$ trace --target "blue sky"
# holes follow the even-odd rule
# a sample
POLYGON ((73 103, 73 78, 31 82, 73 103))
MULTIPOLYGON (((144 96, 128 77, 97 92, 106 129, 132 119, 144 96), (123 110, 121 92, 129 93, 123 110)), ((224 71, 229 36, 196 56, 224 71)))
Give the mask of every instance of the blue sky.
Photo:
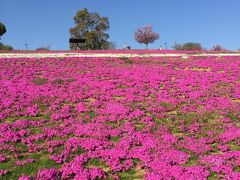
POLYGON ((234 50, 240 48, 240 25, 239 21, 240 15, 240 1, 238 0, 181 0, 87 0, 1 0, 0 5, 0 21, 4 23, 7 29, 7 33, 2 36, 2 42, 11 45, 16 49, 25 49, 25 43, 28 44, 29 49, 35 49, 41 46, 49 46, 54 50, 68 50, 69 29, 74 26, 73 17, 79 9, 87 8, 91 12, 96 12, 103 16, 109 17, 110 25, 109 36, 110 34, 110 41, 116 42, 117 48, 122 48, 123 43, 125 42, 135 49, 144 48, 144 45, 137 43, 134 38, 134 33, 137 28, 148 24, 152 25, 154 30, 160 34, 160 39, 148 47, 154 49, 164 46, 167 41, 169 48, 175 43, 196 42, 200 43, 206 48, 210 48, 217 43, 228 49, 234 50))

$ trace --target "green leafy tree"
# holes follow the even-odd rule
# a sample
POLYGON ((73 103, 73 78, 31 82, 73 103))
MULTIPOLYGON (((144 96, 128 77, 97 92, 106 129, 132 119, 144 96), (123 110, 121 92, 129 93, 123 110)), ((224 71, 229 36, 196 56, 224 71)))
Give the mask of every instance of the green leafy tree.
POLYGON ((114 42, 109 42, 108 50, 109 48, 109 50, 113 50, 116 49, 116 43, 114 42))
POLYGON ((42 46, 38 48, 37 47, 36 51, 49 51, 50 50, 50 46, 42 46))
POLYGON ((8 45, 4 45, 4 44, 0 42, 0 50, 10 50, 8 51, 13 50, 13 47, 8 45))
POLYGON ((189 43, 181 44, 177 44, 172 47, 176 50, 203 50, 202 46, 200 46, 202 45, 198 43, 188 42, 189 43))
POLYGON ((6 33, 6 29, 5 25, 0 22, 0 39, 1 37, 4 33, 6 33))
MULTIPOLYGON (((109 45, 109 44, 108 40, 109 36, 106 32, 110 27, 109 26, 109 21, 107 17, 101 17, 99 14, 95 13, 91 13, 85 8, 82 10, 78 11, 74 18, 73 17, 76 26, 70 29, 71 38, 81 38, 86 40, 85 44, 80 44, 79 47, 82 50, 91 50, 108 49, 109 45)), ((74 50, 78 49, 76 44, 70 44, 70 49, 74 50)))
MULTIPOLYGON (((0 22, 0 39, 1 41, 1 36, 6 33, 6 28, 4 24, 0 22)), ((13 50, 13 47, 8 45, 4 45, 4 44, 0 42, 0 50, 13 50)))

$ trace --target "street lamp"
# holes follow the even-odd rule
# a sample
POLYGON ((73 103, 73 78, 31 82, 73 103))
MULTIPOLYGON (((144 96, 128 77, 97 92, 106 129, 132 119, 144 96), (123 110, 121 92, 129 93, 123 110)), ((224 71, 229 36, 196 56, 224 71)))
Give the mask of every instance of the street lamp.
POLYGON ((27 46, 28 46, 27 42, 25 45, 26 46, 26 50, 28 50, 27 46))
POLYGON ((167 51, 168 48, 167 43, 164 43, 167 51))

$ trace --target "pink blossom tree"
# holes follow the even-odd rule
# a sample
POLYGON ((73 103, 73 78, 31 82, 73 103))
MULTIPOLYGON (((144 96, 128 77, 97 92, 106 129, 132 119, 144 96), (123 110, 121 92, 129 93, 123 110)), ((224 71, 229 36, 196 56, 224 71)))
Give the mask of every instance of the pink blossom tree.
POLYGON ((148 46, 148 44, 155 42, 154 41, 159 39, 160 37, 161 36, 157 33, 153 32, 152 27, 151 25, 145 25, 147 26, 140 27, 135 33, 135 40, 139 43, 144 43, 146 46, 146 50, 148 46))
POLYGON ((216 46, 215 44, 211 50, 214 51, 225 51, 225 50, 221 45, 217 44, 216 46))

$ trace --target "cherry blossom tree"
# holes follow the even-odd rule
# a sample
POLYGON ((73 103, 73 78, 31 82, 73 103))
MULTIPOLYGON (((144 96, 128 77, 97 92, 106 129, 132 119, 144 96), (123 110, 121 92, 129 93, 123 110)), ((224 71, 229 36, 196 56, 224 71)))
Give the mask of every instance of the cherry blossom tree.
POLYGON ((221 45, 217 44, 216 45, 215 44, 211 50, 214 51, 224 51, 225 50, 221 45))
POLYGON ((161 36, 157 33, 156 33, 152 30, 152 26, 150 25, 145 25, 147 26, 140 27, 135 33, 135 40, 139 43, 144 43, 146 46, 146 50, 148 46, 148 44, 155 42, 154 41, 159 39, 160 37, 161 36))

